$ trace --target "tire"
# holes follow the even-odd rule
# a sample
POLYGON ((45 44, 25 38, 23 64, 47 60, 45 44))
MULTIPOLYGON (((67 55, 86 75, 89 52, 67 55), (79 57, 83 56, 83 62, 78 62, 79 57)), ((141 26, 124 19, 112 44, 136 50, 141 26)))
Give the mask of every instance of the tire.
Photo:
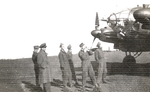
POLYGON ((126 67, 130 68, 134 67, 134 66, 136 63, 136 61, 134 57, 130 55, 127 55, 123 60, 123 62, 126 67))

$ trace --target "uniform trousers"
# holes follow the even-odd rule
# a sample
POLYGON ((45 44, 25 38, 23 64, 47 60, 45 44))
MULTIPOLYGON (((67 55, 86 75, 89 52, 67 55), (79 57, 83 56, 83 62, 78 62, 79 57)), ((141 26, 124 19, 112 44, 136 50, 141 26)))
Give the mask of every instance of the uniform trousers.
POLYGON ((72 77, 71 70, 64 67, 64 69, 61 69, 62 71, 63 84, 66 88, 68 81, 71 87, 72 85, 72 77))
POLYGON ((69 59, 69 63, 72 75, 72 78, 76 83, 77 81, 75 70, 74 66, 73 61, 72 59, 69 59))
POLYGON ((97 62, 99 63, 98 70, 97 83, 100 84, 104 79, 106 77, 107 71, 106 63, 104 58, 101 58, 103 59, 99 59, 101 60, 97 62))
MULTIPOLYGON (((84 63, 83 61, 82 66, 82 76, 83 82, 82 80, 83 87, 85 87, 87 78, 89 74, 91 81, 92 79, 93 84, 96 85, 96 82, 95 73, 92 66, 90 62, 88 63, 84 63)), ((86 61, 85 60, 85 62, 86 62, 86 61)))
POLYGON ((35 78, 36 86, 39 86, 39 68, 36 64, 34 67, 35 74, 35 78))

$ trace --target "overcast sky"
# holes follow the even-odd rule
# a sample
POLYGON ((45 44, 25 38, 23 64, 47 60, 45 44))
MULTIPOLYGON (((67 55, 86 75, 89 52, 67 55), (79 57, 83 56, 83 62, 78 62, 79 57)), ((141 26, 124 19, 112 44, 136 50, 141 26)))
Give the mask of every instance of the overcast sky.
MULTIPOLYGON (((0 49, 1 47, 0 54, 0 59, 7 59, 22 58, 31 57, 31 56, 33 52, 33 46, 35 45, 39 45, 43 43, 47 43, 47 47, 46 52, 47 52, 49 56, 56 55, 58 55, 60 49, 59 48, 59 44, 64 43, 66 47, 68 44, 72 44, 73 53, 78 53, 79 49, 80 51, 79 45, 82 41, 83 42, 89 47, 91 46, 93 38, 91 35, 91 31, 94 29, 96 12, 100 13, 99 14, 99 18, 106 18, 112 13, 123 10, 124 9, 134 7, 138 5, 142 6, 143 3, 146 3, 140 0, 135 2, 136 1, 129 1, 123 0, 125 1, 107 0, 1 0, 0 3, 0 29, 1 33, 0 38, 0 49)), ((103 45, 102 43, 103 49, 108 49, 108 47, 113 48, 113 44, 103 43, 103 45)), ((93 48, 99 40, 97 39, 94 44, 93 48)))

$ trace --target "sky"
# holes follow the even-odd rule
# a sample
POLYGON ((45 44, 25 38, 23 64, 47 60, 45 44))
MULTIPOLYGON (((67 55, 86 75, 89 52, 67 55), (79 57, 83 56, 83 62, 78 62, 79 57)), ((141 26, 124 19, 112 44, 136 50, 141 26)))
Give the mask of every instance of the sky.
MULTIPOLYGON (((65 47, 67 47, 70 43, 72 46, 72 50, 74 55, 80 51, 79 45, 82 41, 84 43, 89 47, 91 47, 93 39, 92 34, 91 36, 91 31, 95 29, 95 20, 96 12, 98 12, 99 16, 99 18, 106 18, 111 14, 118 11, 122 11, 124 9, 135 7, 138 5, 142 6, 142 4, 149 3, 140 0, 136 2, 129 0, 131 1, 107 0, 55 0, 1 0, 0 3, 0 30, 1 34, 0 39, 0 49, 1 47, 0 54, 0 59, 8 59, 25 58, 29 58, 32 56, 33 50, 33 46, 35 45, 39 45, 43 43, 47 43, 47 47, 46 51, 50 57, 51 56, 58 55, 60 49, 59 47, 60 43, 64 43, 65 47)), ((110 47, 110 49, 113 49, 113 44, 102 42, 102 48, 106 50, 110 47)), ((93 47, 96 47, 95 46, 99 40, 97 38, 95 42, 94 41, 93 47)), ((103 24, 100 24, 101 27, 105 26, 104 22, 103 24)))

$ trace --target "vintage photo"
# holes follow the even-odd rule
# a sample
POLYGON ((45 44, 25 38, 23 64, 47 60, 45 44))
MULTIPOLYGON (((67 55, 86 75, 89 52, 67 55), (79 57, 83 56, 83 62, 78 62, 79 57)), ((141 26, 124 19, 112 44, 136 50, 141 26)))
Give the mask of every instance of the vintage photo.
POLYGON ((103 1, 97 0, 51 0, 47 1, 37 0, 2 0, 0 3, 0 25, 1 34, 0 38, 1 42, 0 59, 0 92, 150 92, 150 4, 142 1, 122 1, 112 0, 114 1, 107 0, 103 1))

